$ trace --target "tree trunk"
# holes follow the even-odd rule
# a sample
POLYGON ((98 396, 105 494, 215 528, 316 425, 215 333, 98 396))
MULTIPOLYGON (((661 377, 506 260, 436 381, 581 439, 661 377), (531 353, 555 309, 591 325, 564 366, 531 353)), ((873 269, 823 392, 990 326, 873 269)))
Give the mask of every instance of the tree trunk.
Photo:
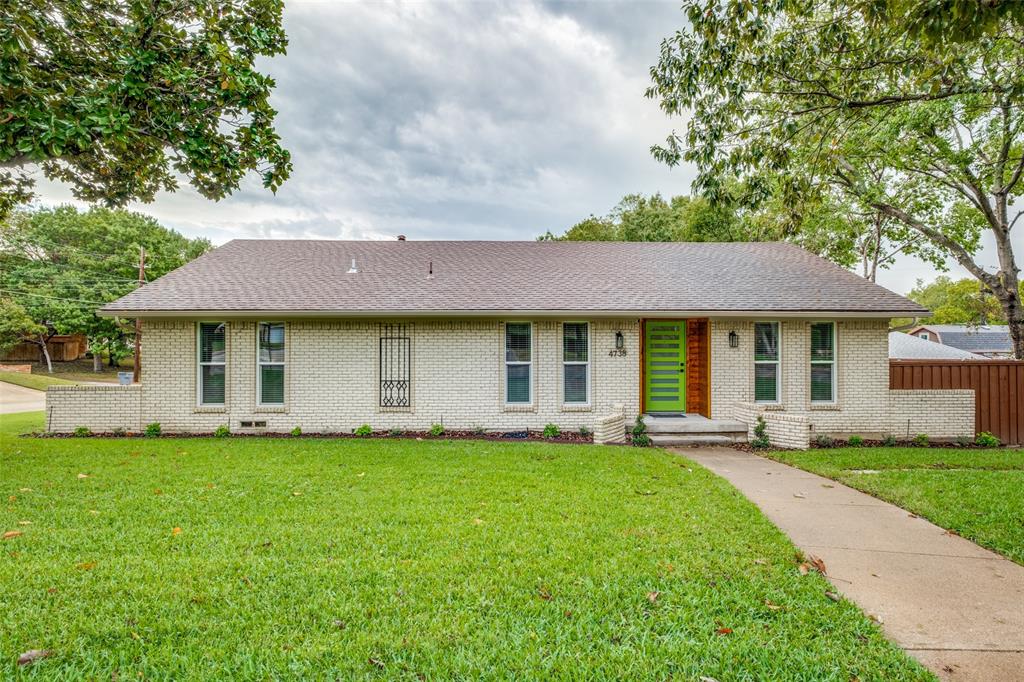
POLYGON ((100 353, 97 351, 93 351, 93 371, 97 373, 102 372, 103 368, 102 358, 100 353))
POLYGON ((1006 283, 1001 291, 994 292, 1004 312, 1007 321, 1013 348, 1014 359, 1024 360, 1024 312, 1019 295, 1019 285, 1015 278, 1006 278, 1013 280, 1006 283))
POLYGON ((39 336, 40 341, 39 342, 40 348, 46 364, 48 373, 52 374, 53 372, 52 362, 48 350, 48 340, 44 334, 39 336))

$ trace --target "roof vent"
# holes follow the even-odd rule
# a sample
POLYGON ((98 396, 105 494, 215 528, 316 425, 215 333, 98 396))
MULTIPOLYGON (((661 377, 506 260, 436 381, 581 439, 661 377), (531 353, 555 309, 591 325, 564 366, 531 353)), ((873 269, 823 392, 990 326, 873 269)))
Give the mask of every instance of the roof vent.
POLYGON ((428 268, 428 276, 427 278, 431 280, 434 279, 434 275, 433 270, 432 261, 429 261, 428 268))
POLYGON ((347 272, 349 274, 354 274, 359 272, 358 267, 357 269, 356 259, 352 257, 351 264, 351 265, 347 272))
POLYGON ((401 234, 397 236, 397 240, 400 241, 406 241, 406 236, 403 234, 401 234))

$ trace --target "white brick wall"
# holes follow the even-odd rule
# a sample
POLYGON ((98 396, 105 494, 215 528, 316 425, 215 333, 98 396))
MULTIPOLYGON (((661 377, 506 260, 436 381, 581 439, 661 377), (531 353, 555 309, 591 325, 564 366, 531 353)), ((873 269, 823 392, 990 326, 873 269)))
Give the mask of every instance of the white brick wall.
POLYGON ((891 390, 890 395, 891 405, 888 429, 891 434, 900 439, 911 438, 920 433, 927 434, 931 439, 948 440, 963 436, 973 438, 975 426, 975 392, 971 390, 891 390))
POLYGON ((844 437, 857 434, 867 437, 879 437, 890 434, 905 438, 908 419, 921 427, 910 435, 924 431, 934 438, 951 438, 961 435, 972 436, 974 427, 973 391, 889 391, 888 324, 886 320, 836 320, 836 403, 831 405, 815 405, 810 402, 810 320, 766 318, 766 321, 780 321, 781 375, 780 401, 778 405, 760 405, 753 403, 754 320, 735 320, 720 318, 711 320, 711 350, 712 416, 716 418, 735 418, 748 424, 752 435, 752 420, 762 411, 769 422, 769 435, 774 444, 784 447, 806 447, 806 441, 796 433, 804 423, 810 436, 822 433, 844 437), (734 330, 739 336, 739 348, 729 348, 727 335, 734 330), (802 421, 770 420, 775 413, 800 417, 802 421), (783 444, 783 438, 794 444, 783 444))
MULTIPOLYGON (((561 323, 548 320, 533 321, 533 405, 508 409, 503 403, 503 321, 491 319, 455 320, 408 320, 412 341, 412 407, 402 409, 378 407, 379 322, 358 320, 297 320, 286 323, 286 406, 263 409, 256 404, 256 321, 228 322, 226 399, 224 408, 199 408, 196 399, 196 329, 194 321, 147 320, 144 325, 142 388, 94 387, 56 391, 47 399, 51 431, 69 431, 82 424, 96 431, 123 428, 136 431, 151 422, 160 422, 164 431, 211 432, 223 423, 238 431, 241 421, 266 421, 268 431, 348 431, 366 422, 374 428, 425 429, 438 421, 450 428, 539 429, 551 422, 563 429, 594 428, 598 418, 610 415, 621 402, 627 425, 633 422, 639 408, 639 321, 633 318, 591 321, 591 405, 585 409, 561 405, 561 323), (626 356, 611 356, 616 330, 624 332, 626 356)), ((885 320, 837 320, 837 404, 824 407, 810 404, 809 321, 782 318, 781 323, 782 379, 780 404, 756 409, 800 419, 773 419, 770 430, 789 440, 803 423, 810 433, 875 436, 906 431, 906 418, 923 425, 911 429, 939 438, 973 431, 973 398, 944 396, 947 392, 891 398, 888 383, 887 324, 885 320)), ((711 416, 728 419, 754 414, 742 404, 753 403, 753 320, 711 319, 711 416), (739 348, 728 347, 729 330, 739 333, 739 348)))
MULTIPOLYGON (((614 404, 622 404, 628 421, 635 418, 638 408, 639 360, 639 322, 633 319, 591 321, 591 405, 586 408, 561 405, 561 324, 546 319, 533 322, 533 404, 527 407, 505 408, 503 397, 503 364, 504 322, 497 320, 409 320, 412 340, 412 404, 411 408, 379 408, 378 371, 379 326, 377 321, 293 321, 287 323, 286 406, 263 409, 256 404, 256 321, 230 321, 227 326, 227 376, 224 408, 198 408, 196 396, 195 322, 147 320, 144 324, 143 363, 140 404, 140 423, 160 422, 165 432, 210 432, 223 423, 238 431, 242 420, 266 421, 268 431, 288 431, 298 425, 305 432, 348 431, 366 422, 376 429, 428 429, 432 423, 443 422, 447 428, 538 429, 551 422, 563 429, 593 428, 597 418, 612 413, 614 404), (626 338, 626 357, 608 355, 620 329, 626 338)), ((61 403, 59 424, 75 426, 99 418, 71 404, 61 403)))
POLYGON ((140 431, 142 389, 139 385, 128 386, 112 385, 108 386, 90 385, 63 385, 47 387, 46 399, 47 431, 68 433, 83 425, 95 432, 110 432, 120 428, 129 431, 140 431))
POLYGON ((763 405, 750 402, 740 402, 735 404, 733 418, 748 425, 748 441, 755 439, 754 428, 759 415, 764 417, 768 436, 770 444, 774 447, 794 449, 808 449, 810 440, 810 420, 806 414, 792 414, 769 410, 763 405))

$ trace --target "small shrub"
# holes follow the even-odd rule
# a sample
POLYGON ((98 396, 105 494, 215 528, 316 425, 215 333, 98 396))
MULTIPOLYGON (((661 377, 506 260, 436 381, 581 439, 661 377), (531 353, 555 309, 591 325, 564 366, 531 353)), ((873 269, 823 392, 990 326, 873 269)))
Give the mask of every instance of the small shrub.
POLYGON ((218 438, 224 438, 230 436, 231 432, 229 426, 225 424, 221 424, 223 425, 218 426, 213 433, 214 436, 218 438))
POLYGON ((444 435, 445 431, 445 427, 440 423, 435 423, 430 426, 429 433, 431 436, 438 437, 444 435))
POLYGON ((88 437, 92 435, 92 430, 85 426, 79 426, 74 429, 73 434, 76 437, 88 437))
POLYGON ((827 434, 816 434, 814 441, 816 446, 820 448, 830 448, 835 447, 836 443, 835 439, 827 434))
POLYGON ((478 425, 473 428, 473 434, 479 436, 483 436, 487 433, 484 427, 478 425))
POLYGON ((397 428, 393 428, 388 431, 390 437, 401 437, 404 433, 403 429, 397 428))
POLYGON ((915 435, 912 441, 915 446, 923 447, 927 447, 929 444, 929 438, 927 434, 923 433, 918 433, 920 434, 915 435))
POLYGON ((372 427, 368 424, 363 424, 352 431, 356 436, 363 437, 367 437, 372 435, 373 431, 372 427))
POLYGON ((983 447, 990 448, 998 447, 1002 444, 999 438, 988 432, 982 432, 977 435, 975 442, 976 444, 983 447))
POLYGON ((144 437, 159 437, 161 434, 161 424, 158 422, 153 422, 148 424, 147 424, 144 430, 144 437))
POLYGON ((294 437, 298 437, 302 435, 302 431, 300 427, 296 426, 290 431, 290 435, 294 437))
POLYGON ((543 430, 543 434, 544 438, 551 439, 559 437, 561 434, 560 428, 554 424, 550 423, 546 424, 543 430))
POLYGON ((647 428, 641 415, 638 415, 632 428, 631 433, 631 442, 634 447, 647 447, 651 445, 651 439, 647 432, 647 428))
POLYGON ((882 445, 886 447, 895 447, 897 444, 897 440, 895 436, 891 434, 886 434, 882 441, 882 445))
POLYGON ((857 435, 853 435, 849 437, 847 444, 852 447, 860 447, 863 445, 864 441, 863 437, 857 435))
POLYGON ((954 440, 956 444, 960 447, 966 447, 975 444, 973 440, 967 436, 963 435, 958 435, 954 440))
POLYGON ((123 428, 119 427, 112 430, 112 435, 116 437, 123 437, 127 435, 127 431, 123 428))
POLYGON ((588 438, 592 436, 592 432, 589 428, 585 426, 581 426, 578 432, 580 436, 584 438, 588 438))
POLYGON ((754 430, 754 438, 749 445, 756 449, 766 449, 770 447, 770 440, 768 435, 766 422, 763 415, 758 415, 754 430))

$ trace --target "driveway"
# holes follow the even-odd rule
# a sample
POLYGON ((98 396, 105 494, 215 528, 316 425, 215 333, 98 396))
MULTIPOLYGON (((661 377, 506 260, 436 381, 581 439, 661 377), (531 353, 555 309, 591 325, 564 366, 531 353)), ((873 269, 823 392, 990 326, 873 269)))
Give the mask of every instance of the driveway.
POLYGON ((40 411, 45 409, 45 392, 27 388, 4 382, 0 382, 0 414, 34 411, 40 411))
POLYGON ((730 482, 754 503, 806 553, 823 559, 829 579, 839 591, 881 622, 886 635, 944 680, 1024 680, 1024 568, 899 508, 823 477, 753 455, 726 448, 676 449, 730 482))

